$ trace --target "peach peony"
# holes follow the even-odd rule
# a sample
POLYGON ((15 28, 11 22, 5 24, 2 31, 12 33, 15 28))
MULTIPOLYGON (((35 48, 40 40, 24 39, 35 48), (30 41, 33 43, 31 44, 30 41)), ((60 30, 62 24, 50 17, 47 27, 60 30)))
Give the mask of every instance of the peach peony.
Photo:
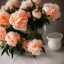
POLYGON ((27 46, 30 41, 31 40, 26 40, 28 41, 24 41, 22 45, 22 48, 26 50, 27 51, 28 51, 28 47, 27 46))
POLYGON ((40 19, 41 17, 41 12, 38 11, 38 9, 36 9, 32 11, 32 14, 35 18, 40 19))
POLYGON ((11 14, 9 21, 10 23, 13 27, 13 28, 24 32, 25 30, 26 32, 28 19, 27 13, 23 10, 19 10, 19 11, 14 12, 16 13, 11 14))
POLYGON ((19 36, 18 35, 17 33, 13 32, 9 32, 6 36, 5 38, 6 42, 9 46, 11 46, 15 47, 18 41, 18 39, 19 36), (18 37, 17 37, 15 36, 18 36, 18 37))
POLYGON ((20 35, 17 33, 15 33, 15 36, 18 42, 21 38, 20 35))
POLYGON ((5 39, 6 33, 6 31, 4 27, 0 27, 0 41, 5 39))
POLYGON ((15 8, 13 7, 18 8, 19 6, 19 1, 17 0, 8 0, 5 5, 1 7, 1 9, 6 10, 8 10, 8 8, 11 9, 15 8))
POLYGON ((10 26, 9 22, 9 18, 10 16, 6 11, 2 10, 0 10, 0 26, 5 26, 3 27, 8 26, 10 26))
POLYGON ((34 55, 40 55, 41 52, 42 42, 43 41, 35 39, 31 41, 30 41, 27 46, 28 47, 28 51, 32 53, 34 55))
POLYGON ((46 14, 51 16, 53 21, 54 21, 60 17, 60 15, 61 15, 59 6, 56 4, 46 3, 45 5, 44 3, 43 10, 45 10, 46 14))
POLYGON ((29 8, 33 7, 33 3, 30 1, 29 0, 21 2, 20 10, 21 9, 25 9, 29 7, 29 8))

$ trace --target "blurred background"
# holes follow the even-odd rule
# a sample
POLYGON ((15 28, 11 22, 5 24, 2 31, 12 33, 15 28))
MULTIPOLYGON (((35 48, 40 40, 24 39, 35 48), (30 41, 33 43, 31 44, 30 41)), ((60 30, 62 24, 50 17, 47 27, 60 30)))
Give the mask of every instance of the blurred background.
MULTIPOLYGON (((45 36, 50 33, 53 32, 59 32, 63 34, 64 34, 64 0, 42 0, 42 2, 43 4, 46 3, 54 3, 55 5, 55 3, 59 5, 60 7, 61 14, 61 18, 58 20, 57 20, 54 22, 51 21, 50 24, 51 22, 50 26, 47 26, 47 30, 45 36)), ((0 6, 4 5, 7 0, 0 0, 0 6)), ((19 0, 21 1, 23 0, 19 0)), ((64 39, 63 38, 63 40, 64 40, 64 39)), ((43 5, 42 5, 42 6, 43 6, 43 5)))

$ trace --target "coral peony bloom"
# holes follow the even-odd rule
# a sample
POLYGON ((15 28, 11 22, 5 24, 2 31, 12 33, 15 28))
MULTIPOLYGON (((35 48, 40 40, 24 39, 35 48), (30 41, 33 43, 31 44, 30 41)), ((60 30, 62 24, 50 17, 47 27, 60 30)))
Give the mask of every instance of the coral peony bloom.
POLYGON ((60 15, 61 15, 59 6, 56 4, 46 3, 45 5, 44 3, 43 10, 45 10, 46 14, 51 16, 53 21, 54 21, 60 17, 60 15))
POLYGON ((38 11, 38 9, 36 9, 32 11, 32 14, 35 18, 40 19, 41 17, 41 12, 38 11))
POLYGON ((9 22, 9 18, 10 16, 6 11, 2 10, 0 10, 0 26, 10 26, 9 22))
POLYGON ((0 27, 0 41, 5 39, 6 33, 6 31, 4 27, 0 27))
POLYGON ((29 8, 33 7, 33 5, 32 1, 26 0, 28 1, 25 1, 21 2, 20 10, 21 9, 25 9, 29 7, 29 8))
POLYGON ((9 21, 10 23, 13 27, 15 29, 22 31, 26 31, 27 27, 28 19, 27 13, 23 10, 19 10, 19 11, 14 12, 16 13, 11 14, 9 21))
POLYGON ((31 41, 30 41, 27 46, 28 47, 28 51, 32 53, 34 55, 40 55, 41 52, 42 42, 43 41, 35 39, 31 41))
POLYGON ((42 1, 43 0, 31 0, 37 5, 41 5, 42 1))
POLYGON ((22 45, 22 48, 26 50, 27 51, 28 51, 28 47, 27 46, 30 41, 31 40, 26 40, 28 41, 24 41, 22 45))
POLYGON ((17 33, 15 33, 15 36, 18 42, 21 38, 20 35, 17 33))
POLYGON ((19 35, 18 34, 13 32, 9 32, 6 36, 5 39, 8 45, 11 46, 15 47, 18 41, 18 37, 15 37, 19 35))

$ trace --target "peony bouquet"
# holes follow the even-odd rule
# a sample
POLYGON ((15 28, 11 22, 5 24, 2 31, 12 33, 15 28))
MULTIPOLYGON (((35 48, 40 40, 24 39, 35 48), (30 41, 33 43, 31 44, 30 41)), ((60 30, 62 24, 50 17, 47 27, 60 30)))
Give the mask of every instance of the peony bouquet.
POLYGON ((44 4, 42 8, 41 6, 42 0, 23 0, 21 3, 21 5, 19 5, 19 0, 8 0, 5 5, 1 6, 0 13, 0 46, 2 50, 1 56, 2 55, 5 53, 7 53, 7 54, 12 56, 13 58, 14 53, 20 52, 18 53, 22 54, 26 52, 29 52, 34 56, 42 54, 40 53, 43 52, 45 53, 45 50, 43 46, 44 43, 42 35, 43 35, 43 31, 42 33, 39 32, 42 31, 42 27, 43 28, 44 28, 43 30, 45 32, 45 28, 43 27, 48 25, 49 24, 50 26, 50 21, 54 21, 58 19, 59 19, 60 15, 61 15, 59 6, 57 4, 47 3, 44 4))

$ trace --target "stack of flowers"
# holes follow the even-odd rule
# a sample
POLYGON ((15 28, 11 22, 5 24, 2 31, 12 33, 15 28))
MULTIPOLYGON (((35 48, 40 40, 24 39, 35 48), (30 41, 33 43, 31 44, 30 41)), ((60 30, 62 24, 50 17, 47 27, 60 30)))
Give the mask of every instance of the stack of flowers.
POLYGON ((43 8, 40 6, 42 1, 43 0, 25 0, 24 2, 24 0, 21 2, 21 6, 19 6, 19 1, 17 0, 8 0, 5 5, 1 7, 0 12, 0 47, 2 48, 2 52, 1 56, 2 55, 6 52, 9 56, 10 55, 10 53, 13 58, 13 54, 17 51, 18 53, 19 51, 21 55, 22 54, 26 52, 25 51, 32 53, 32 55, 39 55, 42 53, 40 52, 45 52, 43 45, 43 40, 42 35, 44 34, 40 34, 38 30, 42 30, 42 28, 45 24, 46 25, 50 24, 50 20, 54 21, 58 19, 59 19, 60 15, 61 15, 59 6, 57 4, 53 4, 49 3, 44 4, 43 8))

